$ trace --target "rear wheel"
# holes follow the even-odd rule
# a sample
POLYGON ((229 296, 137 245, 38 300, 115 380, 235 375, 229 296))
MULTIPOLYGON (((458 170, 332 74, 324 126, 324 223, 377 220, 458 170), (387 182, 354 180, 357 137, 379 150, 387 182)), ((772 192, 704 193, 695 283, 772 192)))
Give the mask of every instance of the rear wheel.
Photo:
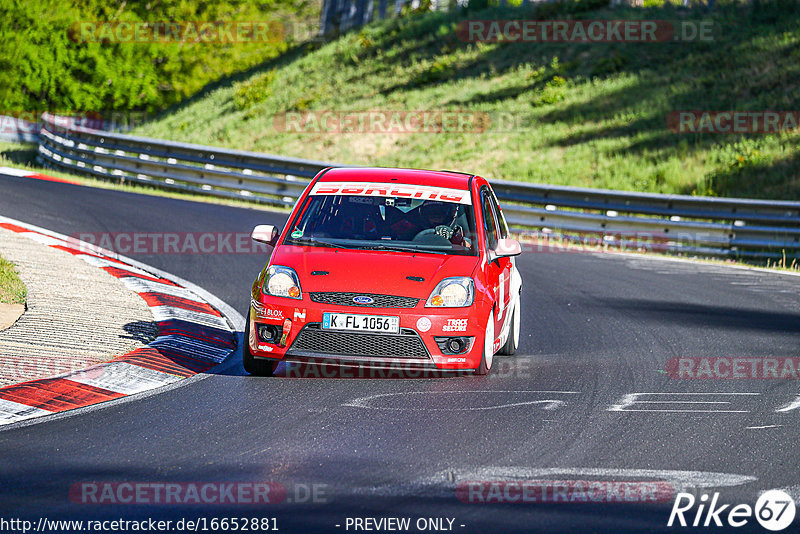
POLYGON ((479 367, 475 371, 475 375, 487 375, 491 369, 492 366, 494 353, 493 348, 495 336, 494 333, 494 314, 493 310, 491 311, 487 323, 484 339, 483 354, 479 367))
POLYGON ((513 315, 512 317, 507 340, 503 347, 498 352, 499 354, 506 355, 514 355, 516 352, 519 345, 520 327, 520 301, 518 298, 517 302, 512 311, 513 315))
POLYGON ((250 334, 250 328, 249 309, 246 315, 246 322, 242 347, 242 356, 243 366, 246 372, 252 375, 261 376, 274 376, 275 371, 279 363, 279 360, 274 360, 256 359, 252 354, 250 350, 249 338, 250 334))

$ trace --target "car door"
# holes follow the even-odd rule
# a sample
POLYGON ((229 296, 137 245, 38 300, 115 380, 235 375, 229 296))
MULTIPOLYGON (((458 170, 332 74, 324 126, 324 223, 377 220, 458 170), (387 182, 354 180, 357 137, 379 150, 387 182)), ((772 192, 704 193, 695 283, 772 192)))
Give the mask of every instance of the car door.
MULTIPOLYGON (((491 254, 497 247, 499 239, 507 236, 507 231, 493 194, 487 186, 481 189, 481 205, 487 254, 486 281, 493 290, 495 305, 495 338, 500 338, 506 321, 511 301, 510 289, 511 279, 512 260, 508 257, 496 258, 491 254)), ((495 343, 495 350, 499 349, 498 343, 495 343)))

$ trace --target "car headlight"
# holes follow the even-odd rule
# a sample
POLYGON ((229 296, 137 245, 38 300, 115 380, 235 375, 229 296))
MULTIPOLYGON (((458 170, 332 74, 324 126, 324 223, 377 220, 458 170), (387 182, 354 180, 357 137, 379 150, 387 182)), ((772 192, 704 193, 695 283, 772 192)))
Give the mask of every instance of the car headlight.
POLYGON ((469 277, 453 277, 443 279, 436 287, 431 294, 425 304, 426 307, 463 307, 470 306, 474 300, 474 281, 469 277))
POLYGON ((292 268, 277 265, 273 265, 268 268, 263 284, 262 289, 266 294, 274 296, 284 297, 298 299, 302 298, 299 280, 297 274, 292 268))

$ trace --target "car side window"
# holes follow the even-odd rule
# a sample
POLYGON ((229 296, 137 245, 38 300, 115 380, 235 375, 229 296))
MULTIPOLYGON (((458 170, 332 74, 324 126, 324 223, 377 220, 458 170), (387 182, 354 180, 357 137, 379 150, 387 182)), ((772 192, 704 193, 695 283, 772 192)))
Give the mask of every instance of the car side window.
POLYGON ((486 245, 488 250, 492 250, 496 249, 498 242, 498 227, 496 213, 492 205, 492 200, 491 196, 487 190, 484 190, 482 196, 482 205, 484 228, 486 235, 487 241, 486 245))
POLYGON ((499 234, 500 238, 506 239, 509 235, 509 231, 508 228, 507 223, 498 202, 494 192, 490 190, 491 194, 491 199, 490 201, 497 215, 497 219, 500 233, 499 234))

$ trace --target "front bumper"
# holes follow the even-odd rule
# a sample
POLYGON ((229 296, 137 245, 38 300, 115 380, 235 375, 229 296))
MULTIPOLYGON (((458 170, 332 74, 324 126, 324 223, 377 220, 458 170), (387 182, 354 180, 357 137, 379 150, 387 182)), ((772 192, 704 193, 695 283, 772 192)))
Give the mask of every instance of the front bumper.
POLYGON ((489 316, 489 307, 482 301, 477 300, 472 306, 464 308, 425 308, 422 300, 414 308, 383 308, 314 303, 305 294, 303 300, 292 300, 276 297, 263 297, 259 302, 251 301, 249 319, 251 332, 255 333, 260 325, 272 325, 281 329, 282 335, 273 343, 263 343, 256 334, 250 336, 250 350, 254 357, 292 361, 320 361, 345 365, 374 366, 400 366, 417 369, 462 370, 475 370, 481 362, 485 325, 480 318, 489 316), (325 312, 399 317, 400 332, 396 334, 359 332, 324 329, 321 326, 325 312), (464 351, 456 354, 447 353, 446 340, 452 337, 469 338, 464 351))

